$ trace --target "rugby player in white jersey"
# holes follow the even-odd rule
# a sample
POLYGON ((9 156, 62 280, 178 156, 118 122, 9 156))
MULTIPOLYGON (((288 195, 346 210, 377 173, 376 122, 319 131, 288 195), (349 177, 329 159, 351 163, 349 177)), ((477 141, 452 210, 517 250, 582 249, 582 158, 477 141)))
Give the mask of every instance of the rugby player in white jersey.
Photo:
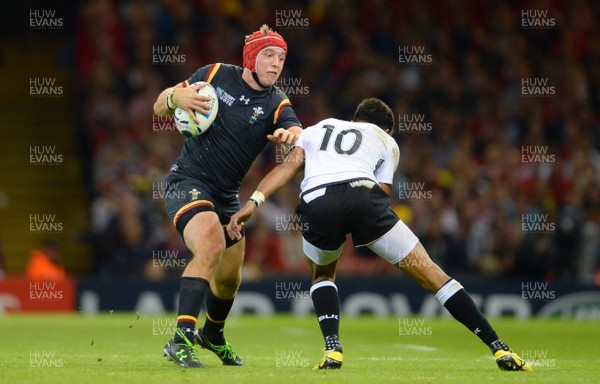
POLYGON ((227 230, 232 239, 241 238, 243 225, 261 204, 300 171, 304 170, 304 178, 301 185, 301 202, 297 210, 302 226, 304 251, 313 273, 310 294, 325 342, 325 355, 315 369, 341 368, 343 359, 339 333, 340 305, 335 278, 338 258, 344 246, 346 234, 351 234, 354 245, 367 247, 411 277, 426 290, 433 293, 446 309, 490 348, 500 369, 530 371, 532 367, 511 350, 498 336, 460 283, 450 277, 432 261, 416 236, 396 215, 391 208, 389 196, 399 158, 399 148, 392 136, 394 128, 394 116, 390 108, 379 99, 369 98, 359 103, 352 121, 326 119, 303 131, 291 152, 284 161, 265 176, 250 199, 242 209, 231 217, 227 230))

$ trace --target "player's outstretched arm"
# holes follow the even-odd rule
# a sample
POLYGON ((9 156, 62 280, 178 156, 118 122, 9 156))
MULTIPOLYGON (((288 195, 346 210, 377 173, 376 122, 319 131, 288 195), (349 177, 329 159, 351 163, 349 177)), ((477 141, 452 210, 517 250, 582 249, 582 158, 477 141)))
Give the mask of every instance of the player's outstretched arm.
POLYGON ((303 170, 305 157, 304 150, 300 147, 295 147, 286 157, 284 162, 273 168, 260 182, 250 199, 241 210, 234 214, 231 218, 227 228, 228 235, 233 239, 241 239, 241 230, 244 222, 251 218, 258 206, 262 203, 286 184, 297 174, 303 170))
POLYGON ((281 144, 290 145, 296 142, 302 130, 301 126, 292 126, 287 129, 281 128, 276 129, 273 134, 267 135, 268 140, 276 144, 281 144))

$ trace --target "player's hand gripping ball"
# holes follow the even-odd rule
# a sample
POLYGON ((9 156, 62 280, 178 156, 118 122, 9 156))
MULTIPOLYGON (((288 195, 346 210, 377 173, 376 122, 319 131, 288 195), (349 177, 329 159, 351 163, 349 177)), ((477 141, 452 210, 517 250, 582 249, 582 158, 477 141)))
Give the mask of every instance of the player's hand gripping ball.
MULTIPOLYGON (((206 83, 206 86, 198 89, 197 93, 200 95, 211 97, 211 100, 207 102, 210 106, 210 112, 206 115, 194 110, 194 113, 199 123, 196 123, 189 115, 186 111, 178 107, 175 109, 174 116, 176 127, 180 133, 187 137, 196 137, 204 133, 212 124, 217 116, 219 107, 218 98, 215 90, 210 84, 206 83)), ((198 84, 199 83, 195 83, 191 85, 198 84)))

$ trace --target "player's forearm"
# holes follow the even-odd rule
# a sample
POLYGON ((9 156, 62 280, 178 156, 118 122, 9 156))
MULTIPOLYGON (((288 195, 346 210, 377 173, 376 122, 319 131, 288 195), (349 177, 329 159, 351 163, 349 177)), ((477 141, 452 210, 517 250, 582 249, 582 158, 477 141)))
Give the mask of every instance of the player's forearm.
POLYGON ((167 102, 167 97, 169 93, 174 87, 169 87, 162 91, 159 95, 153 107, 154 114, 160 116, 164 116, 173 114, 173 110, 168 107, 167 102))
POLYGON ((283 163, 280 164, 271 170, 261 181, 255 190, 263 194, 265 200, 279 190, 284 185, 290 181, 293 177, 304 169, 304 162, 305 158, 304 151, 301 147, 295 147, 286 157, 283 163))
POLYGON ((284 163, 277 166, 270 171, 261 181, 257 187, 256 191, 262 192, 266 199, 273 195, 293 178, 297 172, 295 168, 289 164, 284 163))

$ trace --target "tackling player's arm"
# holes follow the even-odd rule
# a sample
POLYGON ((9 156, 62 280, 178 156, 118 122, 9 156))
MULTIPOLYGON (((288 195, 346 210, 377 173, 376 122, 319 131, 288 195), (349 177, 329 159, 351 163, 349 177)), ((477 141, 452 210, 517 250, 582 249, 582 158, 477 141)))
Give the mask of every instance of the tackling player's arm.
POLYGON ((291 180, 293 177, 304 169, 304 163, 305 155, 304 150, 300 147, 294 147, 282 163, 273 168, 259 183, 255 191, 243 208, 232 216, 227 227, 227 231, 231 239, 241 239, 241 230, 244 222, 250 218, 258 207, 263 202, 291 180))
POLYGON ((272 142, 276 144, 290 145, 296 142, 302 130, 301 126, 292 126, 286 129, 284 128, 279 128, 274 131, 273 134, 267 135, 267 138, 272 142))
POLYGON ((288 98, 283 95, 283 98, 280 102, 274 113, 273 125, 278 128, 274 130, 271 134, 267 135, 267 139, 276 144, 282 144, 289 147, 285 149, 287 153, 291 144, 295 143, 303 129, 302 129, 301 124, 294 111, 288 98))
POLYGON ((153 107, 154 114, 160 116, 172 115, 177 107, 179 107, 186 111, 197 123, 198 121, 192 111, 193 110, 197 111, 203 114, 208 114, 210 111, 210 107, 207 101, 210 101, 210 97, 198 95, 197 90, 205 86, 205 83, 198 84, 187 87, 185 87, 180 83, 173 87, 167 88, 160 93, 153 107))

